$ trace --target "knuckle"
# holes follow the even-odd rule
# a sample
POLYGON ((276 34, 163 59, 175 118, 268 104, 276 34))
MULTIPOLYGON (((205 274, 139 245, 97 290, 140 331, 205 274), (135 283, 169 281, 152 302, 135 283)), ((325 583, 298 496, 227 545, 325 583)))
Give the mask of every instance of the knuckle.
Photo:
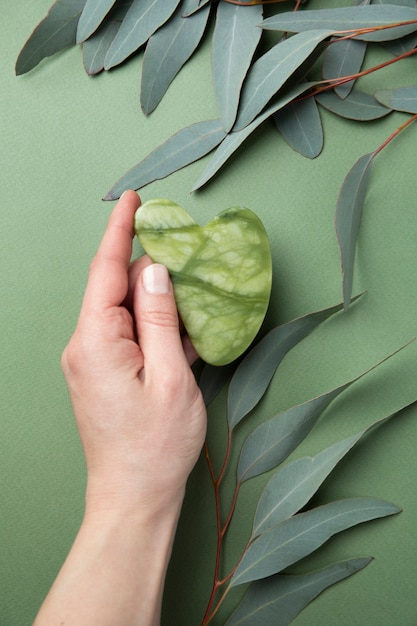
POLYGON ((151 308, 144 310, 142 314, 142 322, 146 323, 146 324, 158 327, 166 328, 179 329, 178 316, 176 311, 151 308))
POLYGON ((61 367, 66 378, 76 379, 83 376, 91 360, 91 353, 92 347, 94 353, 94 346, 91 346, 91 341, 87 338, 77 329, 64 349, 61 358, 61 367))
POLYGON ((181 404, 184 399, 188 405, 189 400, 194 397, 196 385, 195 380, 187 365, 186 367, 163 367, 159 373, 157 382, 160 392, 162 391, 165 401, 172 407, 174 401, 174 405, 181 404))

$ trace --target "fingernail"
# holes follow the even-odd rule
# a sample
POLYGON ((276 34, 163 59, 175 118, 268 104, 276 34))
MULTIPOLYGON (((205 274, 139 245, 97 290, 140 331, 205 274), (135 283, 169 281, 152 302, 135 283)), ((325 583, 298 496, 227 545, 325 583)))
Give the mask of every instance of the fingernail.
POLYGON ((168 271, 164 265, 158 264, 151 264, 144 269, 142 273, 143 286, 148 294, 167 294, 170 290, 170 283, 168 271))

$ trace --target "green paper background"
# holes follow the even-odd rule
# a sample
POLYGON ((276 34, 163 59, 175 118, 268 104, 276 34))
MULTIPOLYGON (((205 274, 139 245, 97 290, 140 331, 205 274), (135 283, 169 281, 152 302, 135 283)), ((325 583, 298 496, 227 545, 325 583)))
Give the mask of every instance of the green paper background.
MULTIPOLYGON (((113 205, 100 200, 120 175, 176 131, 192 122, 217 116, 211 87, 209 45, 205 44, 177 78, 158 109, 147 119, 139 109, 140 61, 136 58, 116 70, 91 79, 83 72, 80 48, 68 49, 21 78, 14 77, 14 62, 24 41, 49 8, 51 0, 27 0, 23 5, 2 0, 3 32, 0 43, 1 238, 0 256, 1 348, 0 395, 0 622, 1 626, 30 625, 75 536, 83 511, 85 472, 83 456, 59 362, 62 351, 76 323, 87 271, 113 205)), ((351 123, 322 111, 326 143, 321 157, 311 162, 294 153, 266 123, 206 189, 194 194, 188 192, 204 167, 201 161, 143 190, 142 198, 167 197, 182 205, 200 224, 232 205, 246 205, 261 217, 270 235, 274 265, 273 294, 266 328, 341 300, 339 254, 334 229, 334 210, 339 188, 347 171, 360 156, 375 149, 407 116, 398 113, 376 123, 351 123)), ((349 313, 335 316, 295 349, 283 363, 258 411, 240 428, 240 439, 255 423, 350 379, 417 335, 416 251, 417 229, 415 158, 417 126, 413 125, 375 159, 360 233, 353 292, 368 291, 349 313)), ((366 524, 338 536, 297 569, 301 571, 358 555, 373 555, 376 559, 363 571, 326 592, 296 619, 297 626, 332 624, 343 626, 411 626, 417 623, 415 592, 417 569, 415 532, 417 511, 415 491, 417 427, 415 407, 380 428, 354 450, 326 482, 316 502, 351 496, 369 495, 393 501, 404 509, 399 516, 366 524)), ((214 523, 210 485, 204 463, 199 464, 191 479, 167 584, 164 624, 199 625, 211 579, 214 523)), ((312 454, 417 398, 415 343, 345 392, 329 409, 299 452, 312 454)), ((250 526, 251 515, 263 477, 244 486, 225 556, 231 566, 250 526)), ((367 88, 415 84, 415 59, 410 59, 369 77, 363 84, 367 88)), ((210 413, 210 445, 220 460, 222 448, 223 405, 220 397, 210 413)), ((213 623, 223 625, 227 610, 213 623)), ((320 1, 320 7, 340 4, 320 1)))

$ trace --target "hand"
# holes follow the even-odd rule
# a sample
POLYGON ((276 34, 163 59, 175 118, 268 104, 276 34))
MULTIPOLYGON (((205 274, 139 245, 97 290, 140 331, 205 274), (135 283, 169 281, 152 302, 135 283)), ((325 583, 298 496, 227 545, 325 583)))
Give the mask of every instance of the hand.
POLYGON ((134 214, 140 203, 136 193, 129 191, 122 197, 111 216, 105 235, 90 268, 89 278, 77 328, 63 354, 62 363, 86 457, 88 477, 87 510, 115 506, 127 506, 149 500, 182 498, 187 479, 200 453, 205 437, 206 415, 202 397, 189 366, 196 357, 187 338, 180 335, 178 318, 172 287, 165 267, 151 263, 147 256, 130 265, 134 214))
POLYGON ((61 359, 86 457, 88 478, 85 516, 73 545, 35 620, 35 626, 52 626, 59 623, 77 626, 159 626, 163 586, 187 479, 201 451, 206 431, 206 413, 201 394, 190 369, 190 364, 196 356, 186 337, 181 337, 173 291, 166 268, 152 263, 146 256, 130 264, 134 213, 141 202, 135 192, 126 192, 114 209, 100 247, 91 265, 88 282, 77 327, 61 359))

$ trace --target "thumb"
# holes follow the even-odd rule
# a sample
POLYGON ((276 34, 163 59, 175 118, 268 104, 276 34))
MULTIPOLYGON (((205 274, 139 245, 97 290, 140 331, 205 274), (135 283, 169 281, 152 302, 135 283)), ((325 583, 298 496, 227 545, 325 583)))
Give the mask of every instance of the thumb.
POLYGON ((166 266, 159 264, 151 264, 143 269, 137 284, 135 303, 135 315, 139 342, 144 358, 144 366, 160 373, 166 366, 170 369, 184 364, 185 358, 180 333, 178 315, 172 286, 166 266))

